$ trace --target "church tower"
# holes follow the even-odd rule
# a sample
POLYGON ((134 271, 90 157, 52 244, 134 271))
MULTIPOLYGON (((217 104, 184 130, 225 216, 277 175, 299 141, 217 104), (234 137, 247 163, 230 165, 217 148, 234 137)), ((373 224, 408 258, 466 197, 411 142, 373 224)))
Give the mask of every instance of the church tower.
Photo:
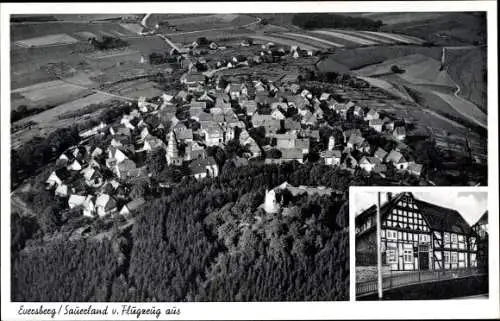
POLYGON ((273 190, 268 191, 266 188, 266 192, 264 205, 264 209, 267 213, 271 214, 279 212, 280 208, 280 206, 276 198, 276 192, 273 190))
POLYGON ((331 151, 334 149, 335 145, 335 140, 334 136, 330 136, 329 139, 328 146, 328 150, 331 151))
POLYGON ((167 151, 166 156, 167 164, 170 165, 179 165, 182 161, 181 157, 180 159, 177 145, 177 141, 176 141, 174 132, 170 130, 168 141, 167 151))

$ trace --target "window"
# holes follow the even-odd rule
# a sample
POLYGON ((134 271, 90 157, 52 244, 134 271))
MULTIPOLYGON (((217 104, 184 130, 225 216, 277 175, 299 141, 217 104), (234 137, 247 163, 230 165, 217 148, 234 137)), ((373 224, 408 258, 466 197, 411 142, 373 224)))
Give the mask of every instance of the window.
POLYGON ((398 231, 398 239, 402 239, 402 232, 400 231, 398 231))
POLYGON ((403 240, 408 240, 408 236, 406 232, 403 232, 403 240))
POLYGON ((450 261, 450 252, 444 252, 444 263, 449 263, 450 261))
POLYGON ((387 249, 386 254, 386 262, 389 264, 393 263, 397 263, 396 249, 390 248, 391 249, 387 249))
POLYGON ((412 263, 413 261, 413 250, 411 249, 405 249, 404 252, 404 262, 407 263, 412 263))
POLYGON ((451 252, 451 263, 457 263, 458 261, 457 256, 457 252, 451 252))
POLYGON ((457 243, 457 234, 453 234, 455 233, 451 234, 451 239, 452 243, 457 243))
POLYGON ((385 230, 381 230, 381 237, 385 237, 385 230))
POLYGON ((444 242, 446 243, 450 243, 450 234, 448 233, 444 233, 444 242))
POLYGON ((394 231, 388 230, 387 233, 387 238, 390 239, 396 239, 396 232, 394 231))

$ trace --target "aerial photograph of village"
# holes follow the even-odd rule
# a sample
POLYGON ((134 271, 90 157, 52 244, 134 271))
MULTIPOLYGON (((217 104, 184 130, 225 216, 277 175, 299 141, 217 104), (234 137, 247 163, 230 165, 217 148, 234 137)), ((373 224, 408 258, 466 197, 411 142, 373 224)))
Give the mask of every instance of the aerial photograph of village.
POLYGON ((168 13, 106 14, 27 14, 10 16, 10 100, 11 300, 18 302, 99 302, 320 301, 349 300, 349 186, 487 186, 487 117, 486 12, 415 12, 190 14, 168 13))

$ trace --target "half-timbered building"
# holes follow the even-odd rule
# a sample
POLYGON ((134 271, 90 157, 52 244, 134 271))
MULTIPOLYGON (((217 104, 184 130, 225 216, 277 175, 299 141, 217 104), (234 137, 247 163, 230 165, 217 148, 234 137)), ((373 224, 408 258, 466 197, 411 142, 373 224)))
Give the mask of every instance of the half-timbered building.
MULTIPOLYGON (((460 213, 455 210, 443 207, 417 199, 412 193, 405 192, 393 197, 389 193, 387 202, 381 206, 381 246, 383 264, 396 271, 453 269, 477 266, 477 237, 460 213)), ((356 217, 356 260, 362 257, 365 264, 374 264, 376 260, 377 247, 376 236, 376 206, 374 205, 356 217)))
POLYGON ((478 267, 484 268, 488 269, 488 253, 489 249, 488 244, 488 211, 486 211, 476 223, 472 227, 473 232, 477 235, 477 248, 478 246, 477 257, 478 267))

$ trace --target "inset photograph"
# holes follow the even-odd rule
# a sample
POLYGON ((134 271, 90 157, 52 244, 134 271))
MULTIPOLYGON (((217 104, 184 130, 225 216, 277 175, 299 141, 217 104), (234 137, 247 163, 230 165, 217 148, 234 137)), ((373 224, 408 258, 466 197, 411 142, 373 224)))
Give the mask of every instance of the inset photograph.
POLYGON ((466 191, 462 188, 409 188, 403 192, 399 187, 394 192, 381 188, 382 191, 352 188, 350 215, 355 215, 355 252, 356 300, 419 300, 488 298, 488 225, 487 192, 470 189, 466 191))

